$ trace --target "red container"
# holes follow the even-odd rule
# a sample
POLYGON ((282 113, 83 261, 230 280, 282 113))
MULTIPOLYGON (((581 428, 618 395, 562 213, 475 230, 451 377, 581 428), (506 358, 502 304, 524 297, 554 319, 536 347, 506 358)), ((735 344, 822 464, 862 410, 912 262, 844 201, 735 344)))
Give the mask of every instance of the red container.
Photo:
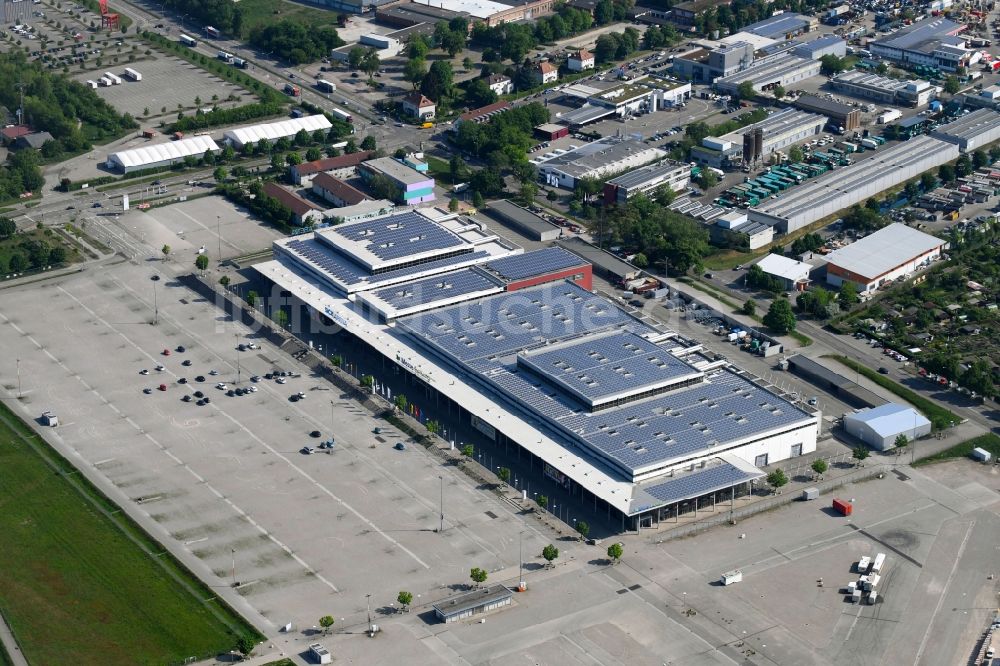
POLYGON ((834 499, 832 504, 834 509, 840 513, 845 516, 851 516, 853 509, 853 505, 849 502, 844 500, 838 499, 834 499))

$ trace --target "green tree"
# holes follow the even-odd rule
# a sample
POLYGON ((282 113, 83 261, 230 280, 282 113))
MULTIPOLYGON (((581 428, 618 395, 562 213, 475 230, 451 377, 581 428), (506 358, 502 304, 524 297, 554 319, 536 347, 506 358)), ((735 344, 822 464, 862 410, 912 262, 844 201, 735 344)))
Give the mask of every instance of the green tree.
POLYGON ((920 176, 920 187, 923 192, 928 192, 932 190, 936 187, 937 181, 933 174, 926 172, 920 176))
POLYGON ((789 161, 795 163, 804 162, 804 154, 802 148, 797 145, 793 145, 789 150, 789 161))
POLYGON ((365 56, 365 49, 359 46, 349 49, 348 56, 348 61, 349 67, 353 70, 359 69, 365 56))
POLYGON ((163 260, 166 261, 171 251, 171 249, 170 245, 165 245, 161 248, 161 252, 163 256, 163 260))
POLYGON ((319 160, 322 158, 322 153, 319 147, 313 146, 306 151, 305 158, 306 162, 311 162, 319 160))
POLYGON ((245 635, 238 637, 235 648, 244 658, 250 657, 256 646, 256 642, 253 637, 245 635))
POLYGON ((406 591, 399 591, 397 598, 397 602, 402 606, 403 612, 408 612, 410 606, 413 600, 413 593, 406 591))
POLYGON ((845 61, 841 57, 831 54, 820 57, 821 67, 821 72, 826 75, 833 76, 843 71, 847 68, 845 61))
POLYGON ((460 209, 460 204, 459 200, 455 197, 451 197, 448 207, 450 212, 456 212, 460 209))
POLYGON ((853 458, 857 460, 859 464, 869 457, 870 453, 866 446, 859 446, 852 449, 852 454, 853 458))
POLYGON ((587 522, 580 520, 582 521, 577 521, 576 526, 575 525, 577 531, 581 536, 584 540, 588 537, 590 530, 589 524, 587 522))
POLYGON ((13 236, 16 232, 17 227, 14 221, 4 217, 0 217, 0 240, 6 240, 13 236))
POLYGON ((335 623, 335 618, 330 615, 324 615, 319 620, 319 625, 324 629, 324 633, 329 633, 330 629, 335 623))
POLYGON ((744 302, 741 308, 741 312, 744 314, 752 317, 756 312, 757 305, 755 299, 749 299, 744 302))
POLYGON ((466 172, 467 166, 463 159, 458 155, 452 155, 449 161, 449 172, 453 182, 460 182, 466 172))
POLYGON ((9 270, 13 273, 23 273, 28 267, 28 258, 21 252, 14 252, 10 257, 8 264, 9 270))
POLYGON ((440 432, 441 428, 440 424, 435 420, 429 420, 425 423, 425 427, 432 435, 436 435, 440 432))
POLYGON ((784 335, 795 330, 796 324, 796 320, 790 304, 785 298, 775 298, 768 311, 764 316, 763 323, 775 333, 779 335, 784 335))
POLYGON ((766 478, 769 485, 771 485, 774 490, 778 490, 783 486, 787 484, 789 480, 783 470, 779 469, 776 469, 768 474, 766 478))
POLYGON ((407 53, 410 61, 417 60, 424 60, 430 49, 428 44, 422 35, 413 35, 408 42, 407 53))
POLYGON ((737 89, 737 96, 742 100, 750 100, 755 98, 757 93, 750 81, 745 81, 740 83, 737 89))
POLYGON ((219 280, 220 285, 224 288, 228 287, 231 281, 231 280, 228 275, 223 275, 219 280))
POLYGON ((406 412, 408 408, 409 404, 407 397, 403 394, 397 394, 394 399, 394 403, 397 408, 401 411, 406 412))
POLYGON ((957 94, 961 88, 961 83, 957 76, 949 75, 944 82, 944 89, 948 94, 953 95, 957 94))
POLYGON ((538 190, 537 186, 532 182, 526 182, 521 185, 520 196, 521 201, 524 206, 529 206, 533 204, 538 190))
POLYGON ((838 296, 838 300, 842 308, 848 309, 853 305, 859 302, 859 298, 856 285, 852 282, 844 280, 841 285, 838 296))
POLYGON ((471 444, 467 444, 461 447, 461 453, 464 457, 471 458, 474 454, 474 446, 471 444))
POLYGON ((209 263, 209 259, 207 255, 203 253, 198 255, 197 256, 195 262, 196 267, 201 271, 207 270, 209 263))
POLYGON ((944 183, 951 183, 955 181, 956 177, 955 168, 949 164, 943 164, 938 169, 938 179, 944 183))
POLYGON ((361 150, 370 151, 376 150, 376 141, 375 137, 371 135, 367 135, 362 141, 360 145, 361 150))
POLYGON ((638 268, 645 268, 649 266, 649 261, 647 257, 644 253, 641 252, 634 255, 632 259, 632 264, 638 268))
POLYGON ((470 578, 476 585, 478 587, 487 580, 488 576, 487 571, 478 567, 475 567, 470 570, 470 578))
POLYGON ((360 379, 360 384, 367 389, 371 389, 374 385, 374 377, 369 374, 364 374, 360 379))
POLYGON ((907 447, 909 443, 909 440, 906 434, 901 433, 895 438, 894 445, 897 448, 901 449, 907 447))
POLYGON ((462 64, 464 70, 469 71, 473 69, 473 61, 468 57, 464 57, 462 64))
POLYGON ((372 81, 375 73, 379 71, 381 64, 378 53, 374 48, 370 48, 365 51, 365 53, 359 65, 360 69, 368 75, 370 81, 372 81))
POLYGON ((777 85, 772 89, 772 93, 775 98, 779 100, 785 96, 786 92, 785 88, 781 85, 777 85))
POLYGON ((537 505, 542 509, 546 509, 549 501, 547 495, 538 495, 536 501, 537 505))
POLYGON ((213 173, 213 177, 216 182, 221 183, 225 181, 228 175, 227 171, 224 167, 220 166, 214 169, 213 173))
POLYGON ((480 209, 485 205, 485 201, 483 196, 478 189, 473 192, 472 203, 475 208, 480 209))
POLYGON ((621 543, 614 543, 609 546, 607 550, 607 554, 609 558, 613 564, 617 564, 620 560, 623 554, 623 549, 621 543))
POLYGON ((416 90, 428 72, 425 60, 421 57, 414 57, 407 61, 403 71, 403 78, 407 81, 411 83, 413 90, 416 90))
POLYGON ((509 468, 505 467, 502 467, 498 469, 497 475, 502 483, 507 484, 511 477, 511 472, 509 468))
POLYGON ((815 459, 811 465, 811 469, 818 475, 821 476, 827 471, 828 465, 826 461, 822 459, 815 459))
POLYGON ((559 549, 552 544, 549 544, 542 549, 542 556, 546 561, 546 566, 550 568, 559 555, 559 549))
POLYGON ((248 305, 252 308, 255 307, 258 300, 258 295, 256 291, 252 290, 247 292, 245 300, 248 305))
POLYGON ((289 317, 287 312, 282 309, 278 309, 274 314, 274 321, 279 327, 283 329, 287 328, 289 321, 289 317))

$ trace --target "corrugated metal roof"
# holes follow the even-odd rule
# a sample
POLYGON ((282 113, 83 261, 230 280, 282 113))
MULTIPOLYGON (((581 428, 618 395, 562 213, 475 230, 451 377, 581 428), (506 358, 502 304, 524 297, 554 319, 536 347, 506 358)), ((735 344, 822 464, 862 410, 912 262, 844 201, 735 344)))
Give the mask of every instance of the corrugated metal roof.
POLYGON ((126 168, 132 168, 155 164, 172 160, 184 159, 189 156, 202 156, 206 150, 219 151, 219 147, 210 136, 196 136, 190 138, 156 144, 114 153, 109 157, 126 168))
POLYGON ((845 414, 844 419, 866 424, 880 436, 885 437, 892 436, 902 432, 930 425, 929 421, 912 407, 894 403, 888 403, 878 407, 850 414, 845 414))
POLYGON ((945 241, 900 223, 894 223, 845 247, 834 251, 827 256, 828 263, 866 278, 873 279, 915 258, 944 245, 945 241))
POLYGON ((807 278, 812 267, 808 264, 776 254, 769 254, 759 261, 757 265, 766 273, 780 277, 794 283, 807 278))

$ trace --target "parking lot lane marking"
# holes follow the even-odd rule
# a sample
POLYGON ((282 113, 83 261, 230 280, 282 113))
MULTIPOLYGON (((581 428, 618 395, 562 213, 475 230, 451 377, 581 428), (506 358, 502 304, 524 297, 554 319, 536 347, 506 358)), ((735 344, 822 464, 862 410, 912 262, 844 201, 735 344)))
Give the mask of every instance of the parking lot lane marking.
POLYGON ((976 522, 974 518, 968 525, 965 535, 954 558, 953 564, 951 570, 939 595, 938 600, 916 654, 914 661, 915 666, 919 664, 931 633, 937 616, 940 611, 943 604, 949 587, 954 577, 976 522))
POLYGON ((115 458, 108 458, 103 460, 92 463, 93 466, 96 467, 113 461, 117 459, 115 458))
MULTIPOLYGON (((325 494, 341 504, 372 530, 408 555, 425 569, 431 568, 413 552, 384 531, 354 507, 346 502, 296 464, 289 458, 262 440, 240 422, 213 403, 217 413, 223 416, 253 440, 276 456, 304 478, 316 486, 325 494)), ((137 350, 147 356, 151 361, 154 357, 128 337, 125 333, 117 329, 72 294, 60 286, 58 288, 104 326, 114 331, 137 350)), ((115 279, 117 285, 131 294, 138 300, 144 302, 132 289, 115 279)), ((204 344, 199 336, 189 333, 190 338, 198 341, 206 350, 211 348, 204 344)), ((222 500, 224 496, 210 485, 205 485, 222 500)), ((178 329, 182 328, 174 322, 170 322, 178 329)), ((161 315, 161 319, 169 319, 161 315)))
POLYGON ((859 605, 858 611, 853 620, 844 639, 845 643, 849 641, 855 627, 860 618, 864 606, 859 605))

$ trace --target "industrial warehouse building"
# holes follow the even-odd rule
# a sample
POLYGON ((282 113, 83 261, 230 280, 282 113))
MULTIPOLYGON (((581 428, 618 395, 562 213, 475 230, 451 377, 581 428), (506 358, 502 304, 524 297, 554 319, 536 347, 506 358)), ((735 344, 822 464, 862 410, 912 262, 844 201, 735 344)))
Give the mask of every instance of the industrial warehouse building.
POLYGON ((559 116, 559 121, 570 126, 580 126, 613 116, 626 117, 639 113, 652 112, 678 104, 691 97, 691 83, 660 76, 652 76, 637 82, 623 82, 603 90, 579 84, 565 88, 565 92, 574 96, 582 96, 588 101, 582 106, 559 116))
POLYGON ((434 25, 442 20, 446 22, 456 17, 468 18, 470 24, 480 21, 489 26, 518 21, 529 21, 552 13, 555 0, 529 0, 520 3, 513 0, 502 2, 491 0, 413 0, 392 4, 377 10, 378 19, 400 26, 415 25, 426 22, 434 25))
POLYGON ((742 28, 744 31, 770 39, 779 40, 785 40, 809 31, 817 26, 818 22, 815 18, 788 12, 782 12, 742 28))
POLYGON ((312 189, 314 194, 326 200, 336 207, 343 207, 356 205, 364 201, 368 198, 365 194, 344 181, 334 177, 327 173, 321 172, 312 179, 312 189))
POLYGON ((709 225, 710 236, 713 243, 721 247, 727 247, 746 251, 755 250, 770 244, 773 240, 775 229, 771 226, 749 221, 746 211, 738 210, 731 210, 717 218, 714 224, 709 225))
POLYGON ((766 274, 782 281, 785 291, 804 291, 810 281, 808 277, 813 267, 807 263, 776 254, 768 254, 757 263, 758 267, 766 274))
POLYGON ((927 136, 920 136, 877 152, 871 157, 850 166, 826 173, 786 192, 779 199, 770 199, 748 212, 750 220, 775 226, 780 233, 789 233, 822 219, 916 177, 928 170, 957 159, 959 152, 957 145, 927 136))
POLYGON ((635 279, 641 272, 637 267, 598 247, 589 243, 582 239, 574 236, 557 242, 557 245, 577 255, 592 265, 593 269, 616 285, 623 285, 627 281, 635 279))
POLYGON ((572 496, 607 513, 610 522, 634 531, 749 491, 750 483, 765 476, 760 467, 815 451, 819 414, 793 403, 662 324, 638 318, 572 280, 547 281, 558 271, 581 272, 579 258, 560 250, 523 253, 470 218, 434 209, 334 227, 273 242, 275 260, 254 265, 259 274, 306 305, 316 315, 336 323, 353 346, 362 345, 385 358, 386 368, 375 372, 401 373, 419 383, 422 405, 419 418, 433 418, 428 410, 443 410, 504 446, 515 447, 522 464, 538 466, 572 496))
POLYGON ((817 60, 826 55, 833 55, 838 57, 842 57, 846 56, 847 50, 847 44, 845 40, 837 35, 829 34, 812 41, 797 46, 793 49, 793 53, 801 57, 817 60))
POLYGON ((937 97, 939 89, 926 81, 919 80, 901 81, 858 70, 842 73, 830 80, 832 89, 850 96, 885 104, 914 107, 924 106, 937 97))
POLYGON ((827 282, 838 287, 845 281, 853 282, 860 292, 866 292, 908 275, 923 266, 940 257, 945 241, 900 223, 894 223, 827 255, 827 282))
POLYGON ((328 131, 332 125, 325 115, 317 114, 298 118, 291 118, 279 121, 248 126, 225 131, 224 138, 239 150, 246 144, 255 144, 261 140, 265 139, 270 142, 283 138, 293 138, 299 131, 304 130, 311 134, 317 130, 328 131))
POLYGON ((835 125, 843 128, 845 132, 850 132, 860 127, 861 111, 851 106, 828 99, 812 95, 802 94, 794 102, 795 107, 805 111, 822 115, 826 117, 835 125))
POLYGON ((873 55, 904 65, 921 65, 940 68, 945 71, 954 72, 959 68, 968 64, 973 53, 965 48, 965 40, 961 35, 966 26, 941 17, 928 17, 896 31, 883 38, 869 43, 869 49, 873 55))
POLYGON ((888 403, 877 407, 844 414, 843 425, 846 432, 879 451, 884 451, 895 447, 895 441, 899 435, 904 435, 909 442, 929 434, 931 430, 931 425, 928 419, 911 407, 893 403, 888 403))
POLYGON ((971 152, 1000 140, 1000 113, 991 109, 978 109, 950 123, 940 126, 930 134, 934 137, 956 144, 961 152, 966 153, 971 152))
POLYGON ((264 194, 275 199, 292 212, 294 224, 301 226, 323 222, 323 212, 316 206, 294 193, 273 182, 269 181, 264 183, 263 190, 264 194))
POLYGON ((595 178, 610 173, 614 173, 636 168, 665 157, 667 153, 661 149, 629 139, 616 136, 608 137, 563 151, 552 157, 532 160, 548 185, 568 189, 575 188, 577 181, 582 178, 595 178))
POLYGON ((798 82, 816 76, 820 73, 821 62, 787 53, 747 68, 734 74, 716 79, 713 86, 721 92, 728 94, 737 94, 740 84, 748 81, 756 92, 770 91, 778 86, 788 89, 798 82))
POLYGON ((794 144, 808 139, 821 133, 828 121, 826 117, 789 108, 774 113, 762 121, 720 137, 706 137, 700 145, 691 148, 691 159, 701 164, 717 168, 746 163, 766 161, 770 155, 794 144))
POLYGON ((201 158, 207 150, 217 155, 221 149, 210 136, 196 136, 190 138, 150 145, 109 154, 105 164, 108 169, 117 170, 127 173, 147 169, 169 166, 184 161, 187 157, 201 158))
POLYGON ((550 241, 559 238, 561 234, 560 228, 526 209, 508 200, 498 200, 490 203, 486 213, 512 227, 525 236, 536 241, 550 241))
POLYGON ((674 193, 681 193, 688 187, 691 169, 689 165, 671 160, 665 160, 659 163, 640 168, 607 181, 603 191, 605 204, 624 204, 628 199, 641 194, 650 194, 667 185, 674 193))

